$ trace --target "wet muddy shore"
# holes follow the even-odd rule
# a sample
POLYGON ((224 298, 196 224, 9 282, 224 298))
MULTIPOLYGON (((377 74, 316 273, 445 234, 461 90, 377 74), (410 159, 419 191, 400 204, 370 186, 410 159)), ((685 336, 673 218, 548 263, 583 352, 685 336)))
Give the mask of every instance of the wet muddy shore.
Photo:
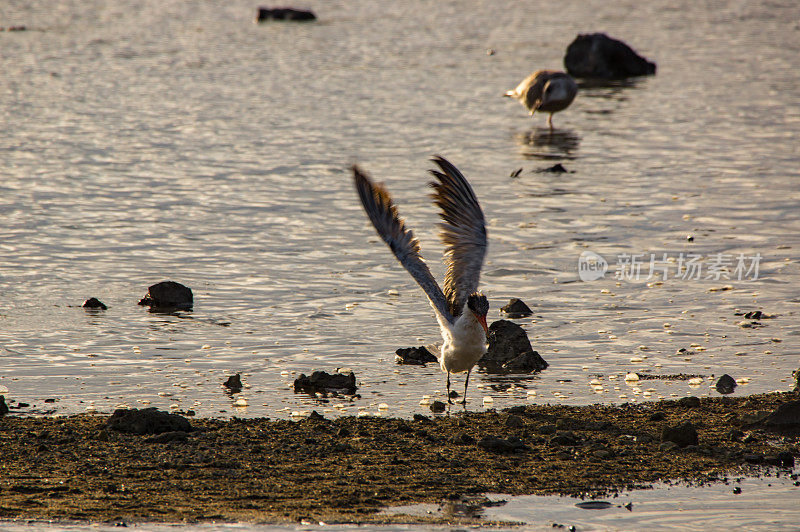
POLYGON ((115 523, 144 521, 177 522, 229 521, 278 522, 316 521, 358 523, 437 522, 443 518, 381 514, 382 507, 448 500, 480 493, 598 495, 625 488, 646 487, 657 481, 680 480, 715 483, 744 470, 756 474, 761 467, 781 467, 789 473, 800 450, 796 421, 771 426, 763 421, 780 407, 800 399, 798 393, 777 393, 737 398, 695 398, 620 406, 526 406, 503 411, 398 419, 344 417, 334 420, 314 418, 299 421, 191 419, 192 430, 148 435, 127 434, 110 428, 108 416, 84 415, 56 418, 6 416, 0 419, 0 519, 89 520, 115 523), (688 423, 697 431, 697 443, 664 441, 665 429, 688 423))

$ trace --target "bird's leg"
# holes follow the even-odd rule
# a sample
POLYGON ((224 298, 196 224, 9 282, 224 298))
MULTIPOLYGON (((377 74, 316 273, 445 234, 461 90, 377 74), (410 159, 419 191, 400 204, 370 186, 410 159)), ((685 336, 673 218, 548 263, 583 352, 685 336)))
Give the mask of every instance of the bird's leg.
POLYGON ((450 373, 448 370, 447 375, 447 394, 448 402, 449 404, 453 404, 453 403, 450 397, 450 373))
POLYGON ((552 132, 553 128, 552 119, 553 115, 551 112, 548 117, 547 124, 552 132))
POLYGON ((467 373, 467 375, 465 381, 464 395, 462 401, 459 402, 464 405, 466 408, 466 400, 468 383, 470 374, 471 374, 471 369, 469 369, 467 373))

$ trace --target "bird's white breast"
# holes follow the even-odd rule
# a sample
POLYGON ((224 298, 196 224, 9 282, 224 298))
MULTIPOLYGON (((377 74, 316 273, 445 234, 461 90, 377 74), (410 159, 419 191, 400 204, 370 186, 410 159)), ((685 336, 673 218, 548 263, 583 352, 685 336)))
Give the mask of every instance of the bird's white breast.
POLYGON ((486 336, 483 328, 470 311, 465 310, 452 326, 446 325, 440 321, 441 330, 444 341, 441 349, 440 364, 443 371, 456 373, 470 370, 487 351, 486 336))

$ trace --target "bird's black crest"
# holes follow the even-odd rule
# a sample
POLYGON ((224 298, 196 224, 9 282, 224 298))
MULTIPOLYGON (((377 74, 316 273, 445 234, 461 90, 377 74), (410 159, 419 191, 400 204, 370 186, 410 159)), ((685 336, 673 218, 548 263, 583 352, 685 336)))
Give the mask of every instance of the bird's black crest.
POLYGON ((488 298, 487 300, 486 296, 480 293, 473 293, 468 297, 467 304, 468 308, 478 316, 484 316, 488 313, 489 307, 488 298))

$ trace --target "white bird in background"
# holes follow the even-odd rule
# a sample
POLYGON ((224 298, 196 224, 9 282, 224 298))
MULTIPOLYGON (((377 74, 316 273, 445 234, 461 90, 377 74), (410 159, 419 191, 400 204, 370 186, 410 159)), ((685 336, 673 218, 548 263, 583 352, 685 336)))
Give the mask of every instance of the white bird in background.
POLYGON ((553 114, 568 107, 574 99, 578 91, 578 87, 575 81, 567 74, 563 72, 550 70, 538 70, 523 80, 515 89, 506 92, 505 96, 517 99, 530 111, 531 117, 536 111, 549 112, 547 124, 553 130, 552 119, 553 114))
POLYGON ((418 241, 400 218, 387 189, 381 183, 376 183, 356 166, 352 167, 355 185, 365 210, 380 236, 387 244, 399 261, 425 292, 436 315, 444 342, 440 350, 439 362, 443 371, 447 373, 447 393, 450 404, 450 373, 467 372, 462 404, 466 404, 466 394, 471 369, 486 352, 488 329, 486 319, 489 306, 487 298, 477 291, 481 269, 487 246, 487 236, 483 214, 472 188, 458 169, 442 157, 436 156, 432 160, 442 171, 430 170, 438 182, 431 182, 433 201, 441 210, 440 236, 445 246, 444 261, 446 268, 444 291, 440 288, 420 254, 418 241))

